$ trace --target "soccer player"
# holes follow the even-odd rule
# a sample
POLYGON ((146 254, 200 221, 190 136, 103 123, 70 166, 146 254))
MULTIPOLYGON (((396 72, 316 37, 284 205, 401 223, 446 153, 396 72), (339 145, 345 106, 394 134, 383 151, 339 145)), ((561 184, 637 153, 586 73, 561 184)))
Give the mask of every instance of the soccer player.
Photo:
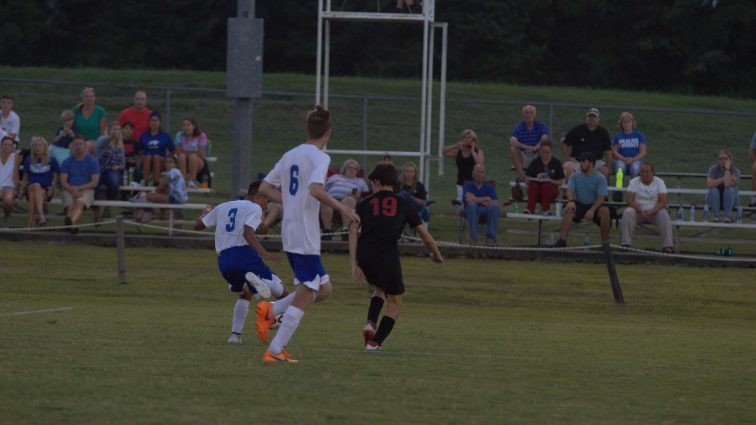
POLYGON ((307 113, 306 123, 307 141, 285 153, 262 182, 260 190, 268 199, 283 206, 282 238, 283 249, 294 272, 295 292, 274 303, 260 303, 257 307, 257 331, 261 341, 267 342, 269 330, 278 314, 284 314, 280 327, 263 356, 263 361, 267 363, 285 362, 297 363, 284 349, 295 332, 306 310, 311 303, 325 300, 332 291, 332 285, 320 259, 320 241, 319 208, 321 203, 339 211, 345 224, 359 219, 353 209, 346 206, 329 195, 324 188, 330 157, 321 151, 332 135, 330 113, 320 105, 307 113))
POLYGON ((279 255, 268 253, 256 238, 255 231, 260 225, 264 209, 267 205, 267 199, 259 193, 260 181, 250 184, 246 199, 222 203, 214 208, 205 210, 195 222, 194 229, 200 231, 207 227, 215 227, 215 247, 218 254, 218 265, 220 272, 229 285, 229 291, 240 294, 234 308, 231 333, 227 343, 234 344, 241 344, 243 330, 252 296, 266 298, 271 296, 282 297, 288 294, 280 280, 265 263, 263 259, 278 262, 283 261, 279 255))
POLYGON ((363 333, 366 350, 371 351, 379 350, 393 328, 400 312, 402 301, 402 295, 405 291, 397 242, 406 224, 415 229, 427 248, 431 250, 431 260, 439 264, 443 263, 443 258, 434 240, 425 228, 415 209, 406 199, 398 197, 393 191, 396 180, 396 171, 392 165, 378 164, 367 178, 372 184, 374 194, 366 198, 358 204, 357 209, 361 224, 353 222, 350 227, 349 248, 354 282, 362 283, 366 280, 374 288, 363 333), (378 316, 386 300, 388 300, 387 308, 376 332, 378 316))

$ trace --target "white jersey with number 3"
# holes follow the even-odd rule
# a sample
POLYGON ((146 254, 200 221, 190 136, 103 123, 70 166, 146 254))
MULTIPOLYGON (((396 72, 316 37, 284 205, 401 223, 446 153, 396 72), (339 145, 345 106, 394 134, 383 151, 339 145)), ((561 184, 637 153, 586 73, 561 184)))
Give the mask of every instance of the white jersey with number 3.
POLYGON ((248 242, 244 238, 243 234, 245 225, 249 226, 257 230, 262 220, 262 208, 257 204, 248 200, 239 200, 223 203, 217 206, 209 213, 202 218, 203 224, 207 227, 211 227, 215 226, 215 244, 216 252, 219 254, 226 249, 238 246, 247 246, 248 242))
POLYGON ((282 233, 283 251, 305 255, 320 255, 320 248, 319 201, 310 195, 309 186, 314 183, 324 185, 331 158, 312 144, 304 143, 290 150, 284 154, 264 180, 272 185, 280 187, 283 201, 283 212, 282 233))

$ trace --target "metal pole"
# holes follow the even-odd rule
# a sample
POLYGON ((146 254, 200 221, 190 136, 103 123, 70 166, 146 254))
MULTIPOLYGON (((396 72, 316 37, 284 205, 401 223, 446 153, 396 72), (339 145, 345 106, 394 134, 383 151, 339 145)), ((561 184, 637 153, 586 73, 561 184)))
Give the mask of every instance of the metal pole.
POLYGON ((329 105, 329 88, 330 66, 330 21, 325 21, 325 47, 324 70, 324 77, 323 100, 323 104, 324 108, 328 109, 329 105))
POLYGON ((426 111, 427 115, 426 122, 426 134, 425 143, 423 147, 423 151, 425 155, 425 161, 426 165, 425 170, 425 175, 422 176, 422 180, 426 185, 426 189, 429 190, 430 176, 430 166, 431 140, 432 125, 433 85, 434 54, 435 44, 435 29, 433 25, 429 29, 428 69, 428 85, 427 106, 426 111))
POLYGON ((165 98, 165 108, 164 115, 165 119, 163 120, 164 128, 168 130, 167 132, 170 133, 171 125, 171 89, 166 87, 165 98))
POLYGON ((252 104, 250 98, 235 98, 233 137, 234 142, 234 152, 232 156, 232 165, 231 194, 236 194, 239 189, 245 187, 249 184, 251 176, 251 155, 252 133, 252 104))
POLYGON ((445 124, 446 102, 446 89, 447 67, 447 53, 448 31, 448 24, 446 23, 441 24, 442 30, 442 46, 441 69, 441 75, 439 104, 439 122, 438 145, 438 175, 440 176, 444 174, 443 148, 445 141, 445 124))
MULTIPOLYGON (((363 100, 362 111, 363 109, 362 132, 363 150, 367 150, 368 144, 368 98, 364 96, 363 100)), ((367 162, 367 156, 363 155, 362 164, 365 169, 368 169, 367 162)))
POLYGON ((317 44, 316 75, 316 95, 315 104, 320 104, 321 94, 321 83, 322 61, 322 46, 323 42, 322 38, 323 28, 323 19, 322 15, 323 9, 323 0, 318 0, 318 7, 317 44))
POLYGON ((425 155, 424 151, 425 141, 426 112, 427 84, 428 54, 428 34, 429 24, 427 15, 425 15, 423 23, 423 57, 422 76, 421 99, 421 114, 420 141, 419 145, 420 157, 419 171, 421 176, 425 176, 425 155))
POLYGON ((124 232, 123 221, 123 216, 118 216, 116 219, 116 234, 117 256, 118 278, 119 284, 123 284, 127 283, 126 281, 125 250, 124 232))

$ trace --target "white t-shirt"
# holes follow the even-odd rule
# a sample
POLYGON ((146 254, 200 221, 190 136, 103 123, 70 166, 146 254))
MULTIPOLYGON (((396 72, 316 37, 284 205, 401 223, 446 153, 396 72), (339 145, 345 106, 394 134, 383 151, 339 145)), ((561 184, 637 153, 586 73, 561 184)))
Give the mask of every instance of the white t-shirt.
POLYGON ((244 231, 244 225, 249 226, 256 230, 259 226, 262 220, 262 208, 257 204, 247 200, 238 200, 223 203, 217 206, 209 213, 202 218, 203 224, 207 227, 216 227, 215 232, 215 244, 216 252, 219 254, 226 249, 238 246, 246 246, 248 244, 243 235, 244 231))
POLYGON ((649 210, 654 208, 658 202, 659 194, 667 194, 667 189, 665 183, 661 178, 654 176, 651 184, 646 185, 641 182, 641 177, 639 176, 630 180, 627 191, 636 193, 635 200, 640 206, 643 211, 649 210))
POLYGON ((10 112, 7 118, 3 116, 2 112, 0 112, 0 130, 1 130, 8 134, 15 134, 15 141, 19 143, 20 123, 20 118, 14 111, 10 111, 10 112))
POLYGON ((331 158, 312 144, 305 143, 294 148, 285 153, 266 177, 265 181, 280 188, 282 194, 283 206, 282 239, 284 251, 305 255, 320 255, 320 233, 319 214, 320 206, 319 201, 310 195, 309 188, 311 184, 324 184, 331 158))

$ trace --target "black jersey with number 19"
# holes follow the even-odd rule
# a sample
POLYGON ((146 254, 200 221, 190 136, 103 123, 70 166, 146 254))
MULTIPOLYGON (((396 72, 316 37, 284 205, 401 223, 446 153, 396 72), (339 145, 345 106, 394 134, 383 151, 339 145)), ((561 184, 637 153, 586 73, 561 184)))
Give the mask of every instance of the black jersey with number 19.
POLYGON ((401 237, 405 225, 409 224, 411 229, 423 224, 415 209, 408 200, 398 197, 391 191, 382 190, 362 200, 357 206, 356 211, 361 220, 361 231, 358 241, 357 254, 363 258, 367 255, 376 255, 388 251, 397 249, 397 240, 401 237))

